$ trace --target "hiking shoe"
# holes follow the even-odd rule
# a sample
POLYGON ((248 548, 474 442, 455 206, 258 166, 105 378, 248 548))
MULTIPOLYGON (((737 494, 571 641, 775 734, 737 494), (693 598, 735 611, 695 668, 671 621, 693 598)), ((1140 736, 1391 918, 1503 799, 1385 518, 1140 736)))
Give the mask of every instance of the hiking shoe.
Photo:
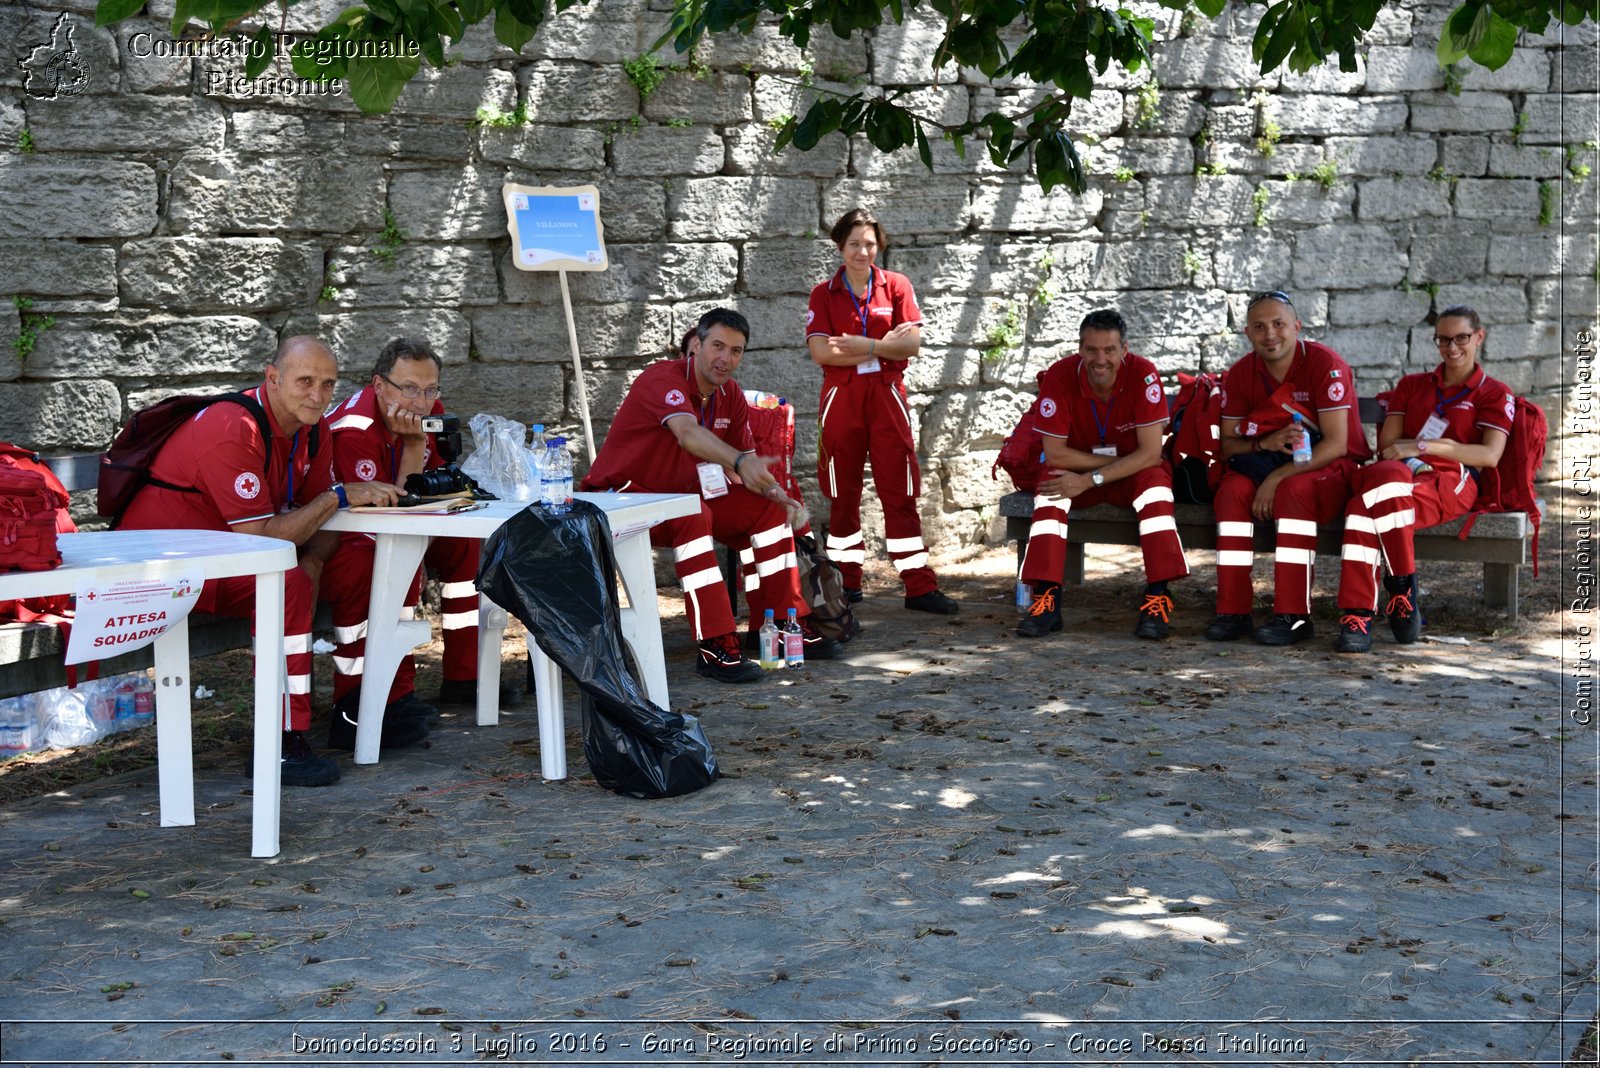
POLYGON ((842 643, 821 634, 812 627, 808 618, 799 620, 803 641, 804 655, 807 661, 814 659, 833 659, 841 655, 842 643))
POLYGON ((1334 646, 1335 652, 1346 653, 1362 653, 1370 651, 1372 644, 1370 629, 1373 616, 1349 612, 1342 615, 1340 621, 1340 632, 1334 646))
POLYGON ((1204 633, 1206 639, 1212 641, 1233 641, 1250 635, 1255 632, 1252 617, 1248 614, 1216 614, 1206 627, 1204 633))
POLYGON ((853 604, 860 603, 863 599, 863 591, 859 588, 854 588, 844 587, 843 589, 847 602, 853 604))
MULTIPOLYGON (((441 681, 437 702, 444 705, 476 706, 478 687, 476 679, 453 680, 445 679, 441 681)), ((500 707, 517 704, 524 694, 518 687, 501 684, 499 688, 500 707)), ((436 717, 438 713, 436 709, 431 714, 436 717)), ((418 704, 422 703, 419 697, 418 704)))
POLYGON ((1408 576, 1398 583, 1393 578, 1384 580, 1391 595, 1385 609, 1391 631, 1397 643, 1404 644, 1414 643, 1419 639, 1422 626, 1422 618, 1416 596, 1416 587, 1413 576, 1408 576))
POLYGON ((1274 614, 1259 628, 1254 631, 1254 640, 1259 644, 1274 646, 1287 646, 1314 638, 1314 627, 1312 618, 1308 615, 1274 614))
POLYGON ((1061 630, 1063 625, 1057 599, 1060 589, 1059 585, 1051 584, 1041 591, 1035 593, 1027 614, 1018 622, 1017 635, 1025 637, 1039 637, 1052 632, 1061 630))
POLYGON ((1154 640, 1163 640, 1170 635, 1170 616, 1174 608, 1173 600, 1167 595, 1146 593, 1138 612, 1139 618, 1134 632, 1137 637, 1154 640))
POLYGON ((941 615, 954 615, 959 613, 959 603, 936 589, 927 593, 915 596, 906 596, 904 603, 907 609, 941 615))
MULTIPOLYGON (((400 702, 396 701, 386 707, 380 739, 380 750, 391 750, 414 745, 424 740, 429 734, 425 716, 409 715, 402 713, 390 714, 400 702)), ((356 716, 336 707, 328 729, 327 748, 353 751, 355 747, 357 727, 356 716)))
POLYGON ((732 632, 704 640, 699 643, 696 669, 699 674, 718 681, 728 683, 742 683, 754 681, 762 677, 763 671, 759 663, 744 656, 737 635, 732 632))
POLYGON ((386 722, 390 715, 405 719, 417 719, 427 725, 440 719, 440 713, 437 707, 422 699, 413 691, 390 703, 386 711, 386 722))
POLYGON ((282 736, 281 767, 280 783, 285 786, 319 787, 333 784, 340 779, 340 770, 333 761, 317 756, 312 750, 302 731, 285 731, 282 736))

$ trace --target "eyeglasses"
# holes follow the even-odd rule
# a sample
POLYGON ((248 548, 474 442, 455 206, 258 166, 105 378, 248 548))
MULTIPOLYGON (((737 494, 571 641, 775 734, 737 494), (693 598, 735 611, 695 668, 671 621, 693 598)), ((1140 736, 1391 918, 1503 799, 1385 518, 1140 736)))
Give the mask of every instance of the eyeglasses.
POLYGON ((380 378, 392 387, 398 390, 409 400, 415 400, 423 398, 434 400, 441 396, 441 390, 438 386, 422 387, 411 385, 399 385, 385 375, 379 374, 380 378))
POLYGON ((1438 348, 1442 350, 1447 350, 1453 347, 1462 349, 1466 349, 1471 341, 1475 332, 1467 332, 1448 337, 1435 335, 1433 340, 1438 348))

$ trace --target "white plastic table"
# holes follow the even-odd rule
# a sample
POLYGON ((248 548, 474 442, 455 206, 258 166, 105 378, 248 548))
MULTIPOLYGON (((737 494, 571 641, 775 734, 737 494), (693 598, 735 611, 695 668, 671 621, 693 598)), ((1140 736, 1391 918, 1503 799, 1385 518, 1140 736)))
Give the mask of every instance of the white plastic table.
MULTIPOLYGON (((0 600, 74 593, 80 584, 163 577, 199 569, 207 580, 253 575, 256 579, 255 693, 252 837, 252 857, 274 857, 279 851, 284 665, 284 572, 298 564, 295 545, 282 539, 207 530, 121 530, 64 534, 57 539, 64 563, 52 571, 0 573, 0 600)), ((195 823, 189 665, 188 618, 173 625, 155 641, 158 771, 162 826, 191 826, 195 823)))
MULTIPOLYGON (((359 765, 378 762, 382 724, 388 693, 401 660, 414 648, 431 640, 431 626, 425 621, 401 619, 401 607, 431 537, 487 538, 505 522, 528 506, 526 502, 495 501, 478 510, 446 515, 375 513, 347 510, 338 512, 323 529, 371 534, 376 542, 354 759, 359 765)), ((621 610, 622 636, 632 650, 648 697, 661 707, 670 707, 648 530, 658 523, 698 512, 699 497, 689 494, 580 493, 575 496, 605 510, 615 544, 615 559, 630 605, 621 610)), ((530 641, 536 687, 542 775, 549 780, 565 778, 564 714, 558 668, 530 641)), ((501 638, 508 619, 504 610, 480 594, 477 723, 482 726, 498 723, 501 638)))

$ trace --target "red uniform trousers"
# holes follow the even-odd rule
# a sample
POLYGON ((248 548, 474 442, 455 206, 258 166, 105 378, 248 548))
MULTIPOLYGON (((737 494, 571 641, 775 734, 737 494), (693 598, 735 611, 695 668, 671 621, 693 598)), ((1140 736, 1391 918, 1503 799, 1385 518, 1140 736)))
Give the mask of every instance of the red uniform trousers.
POLYGON ((1068 515, 1074 504, 1083 507, 1105 502, 1134 509, 1138 520, 1146 581, 1152 583, 1181 578, 1189 573, 1175 522, 1170 469, 1164 460, 1161 464, 1101 487, 1092 488, 1075 498, 1038 496, 1036 500, 1021 577, 1023 581, 1061 583, 1066 559, 1068 515))
MULTIPOLYGON (((445 680, 472 680, 477 676, 478 593, 475 586, 480 546, 479 540, 466 538, 435 538, 431 542, 405 601, 405 618, 412 618, 421 593, 424 571, 431 568, 440 579, 443 644, 442 672, 445 680)), ((320 597, 333 607, 336 648, 334 656, 334 697, 336 701, 361 687, 375 544, 371 538, 356 534, 344 534, 337 550, 324 569, 320 597)), ((398 668, 387 699, 391 702, 414 691, 415 663, 409 654, 398 668)))
MULTIPOLYGON (((1342 458, 1314 471, 1286 477, 1277 487, 1272 508, 1277 530, 1274 578, 1274 613, 1306 616, 1310 611, 1310 590, 1313 579, 1318 523, 1331 523, 1342 514, 1350 493, 1351 476, 1357 467, 1353 460, 1342 458)), ((1251 576, 1253 557, 1254 522, 1251 508, 1258 486, 1246 475, 1231 471, 1224 475, 1212 504, 1217 521, 1217 613, 1247 615, 1251 610, 1253 599, 1251 576)))
POLYGON ((819 418, 818 485, 831 504, 826 547, 828 556, 839 566, 845 587, 860 589, 866 552, 860 517, 865 463, 871 459, 875 491, 884 511, 886 549, 903 582, 906 596, 919 596, 937 589, 937 578, 929 565, 917 507, 920 490, 920 475, 902 382, 880 373, 856 376, 839 387, 824 387, 819 418))
MULTIPOLYGON (((283 729, 305 731, 311 727, 311 690, 312 674, 311 631, 313 608, 310 576, 299 566, 285 572, 284 637, 287 671, 286 689, 287 711, 283 729)), ((230 617, 251 617, 254 633, 255 581, 253 575, 206 581, 195 604, 195 610, 230 617)))
POLYGON ((739 552, 747 599, 751 610, 752 627, 757 627, 766 607, 781 621, 792 607, 802 619, 811 612, 800 590, 793 539, 784 507, 734 486, 727 495, 710 500, 702 499, 700 513, 657 524, 650 532, 652 546, 672 548, 675 565, 685 596, 685 614, 696 641, 735 632, 737 626, 713 544, 718 541, 739 552))
POLYGON ((1338 606, 1344 610, 1376 610, 1379 553, 1392 576, 1406 576, 1415 573, 1414 532, 1470 512, 1478 494, 1478 483, 1465 469, 1447 476, 1431 470, 1416 477, 1402 461, 1382 461, 1358 470, 1352 479, 1352 493, 1346 509, 1338 606))

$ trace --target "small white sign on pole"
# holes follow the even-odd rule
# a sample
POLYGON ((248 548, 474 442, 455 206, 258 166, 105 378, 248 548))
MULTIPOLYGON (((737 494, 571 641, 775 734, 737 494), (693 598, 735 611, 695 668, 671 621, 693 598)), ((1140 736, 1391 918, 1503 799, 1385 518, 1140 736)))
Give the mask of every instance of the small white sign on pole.
POLYGON ((593 186, 557 187, 531 187, 508 183, 502 187, 513 249, 513 261, 518 269, 529 271, 553 271, 559 274, 580 409, 590 463, 596 455, 566 271, 605 271, 608 266, 599 207, 598 190, 593 186))
POLYGON ((159 636, 190 613, 204 582, 204 572, 170 574, 166 577, 125 580, 105 585, 82 584, 75 593, 75 617, 64 662, 69 665, 115 656, 152 644, 159 636))

